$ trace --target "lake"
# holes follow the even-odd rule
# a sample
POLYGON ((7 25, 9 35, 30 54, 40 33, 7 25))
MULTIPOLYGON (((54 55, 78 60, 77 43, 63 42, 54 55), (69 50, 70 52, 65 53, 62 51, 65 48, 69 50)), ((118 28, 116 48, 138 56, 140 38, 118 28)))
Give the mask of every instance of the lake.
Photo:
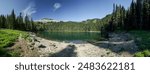
POLYGON ((42 32, 39 32, 37 35, 40 37, 45 38, 51 40, 65 41, 79 40, 86 40, 84 41, 91 40, 99 40, 100 38, 100 33, 98 32, 51 32, 46 31, 42 32))

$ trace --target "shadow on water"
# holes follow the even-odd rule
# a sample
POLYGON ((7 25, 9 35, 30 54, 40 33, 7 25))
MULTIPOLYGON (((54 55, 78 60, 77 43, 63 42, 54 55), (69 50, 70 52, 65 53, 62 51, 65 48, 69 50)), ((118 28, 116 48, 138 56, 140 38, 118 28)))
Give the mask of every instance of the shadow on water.
POLYGON ((66 48, 59 52, 52 54, 49 55, 49 57, 76 57, 76 54, 78 53, 75 52, 76 48, 74 45, 68 45, 66 48))

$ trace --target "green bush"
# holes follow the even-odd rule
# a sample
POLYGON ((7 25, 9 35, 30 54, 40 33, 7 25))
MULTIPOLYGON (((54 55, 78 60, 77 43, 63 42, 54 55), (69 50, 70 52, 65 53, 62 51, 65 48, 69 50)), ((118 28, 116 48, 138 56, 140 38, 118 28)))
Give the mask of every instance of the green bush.
POLYGON ((142 52, 138 52, 133 55, 136 57, 144 57, 144 54, 142 52))
POLYGON ((148 50, 144 50, 143 53, 145 57, 150 57, 150 51, 148 50))
POLYGON ((138 52, 133 55, 136 57, 150 57, 150 50, 143 50, 145 51, 138 52))

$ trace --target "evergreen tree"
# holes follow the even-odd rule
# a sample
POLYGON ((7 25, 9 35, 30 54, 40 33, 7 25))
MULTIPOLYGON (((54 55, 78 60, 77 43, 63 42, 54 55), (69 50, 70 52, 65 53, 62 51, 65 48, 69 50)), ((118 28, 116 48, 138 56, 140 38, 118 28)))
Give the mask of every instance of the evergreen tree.
POLYGON ((29 26, 30 28, 29 24, 30 26, 30 21, 28 16, 26 15, 24 20, 25 26, 25 30, 28 31, 29 31, 29 26))
POLYGON ((36 27, 34 23, 33 19, 31 19, 31 23, 32 27, 31 30, 32 32, 36 32, 36 30, 37 32, 36 27))
POLYGON ((25 30, 25 26, 23 20, 22 14, 21 12, 17 18, 17 22, 18 26, 16 29, 23 30, 25 30))
POLYGON ((109 24, 108 28, 109 26, 108 30, 112 31, 117 30, 123 30, 124 28, 124 24, 126 13, 125 8, 123 6, 119 5, 120 6, 116 5, 113 5, 113 11, 111 19, 109 23, 109 24))
POLYGON ((136 13, 137 17, 136 20, 137 18, 137 23, 138 29, 142 29, 142 1, 144 0, 136 0, 136 13))
POLYGON ((1 16, 1 20, 2 24, 1 22, 2 28, 6 28, 6 19, 4 15, 1 16))
POLYGON ((150 29, 150 25, 149 27, 150 22, 149 24, 150 18, 149 20, 150 15, 148 14, 150 14, 149 10, 150 12, 149 4, 149 0, 144 0, 143 5, 143 28, 147 30, 150 29))
POLYGON ((16 29, 17 25, 16 20, 16 16, 13 8, 11 15, 10 14, 11 20, 12 29, 16 29))
MULTIPOLYGON (((149 18, 148 22, 149 20, 148 25, 149 23, 150 24, 150 5, 150 0, 148 0, 149 7, 148 10, 149 15, 148 13, 149 18)), ((150 29, 150 25, 149 26, 149 30, 150 29)))
POLYGON ((0 15, 0 28, 2 28, 2 17, 0 15))
POLYGON ((16 16, 14 10, 12 10, 11 15, 7 15, 7 21, 6 22, 8 26, 7 28, 11 29, 15 29, 17 25, 16 24, 16 16))
POLYGON ((126 12, 126 16, 124 22, 124 28, 127 32, 128 31, 131 29, 130 24, 130 20, 129 22, 130 18, 130 14, 129 16, 130 11, 129 10, 126 12))
POLYGON ((137 20, 136 16, 137 18, 136 11, 136 4, 134 0, 132 0, 132 1, 129 11, 130 11, 129 14, 129 21, 130 23, 128 24, 132 25, 128 27, 131 27, 131 29, 137 29, 137 20))

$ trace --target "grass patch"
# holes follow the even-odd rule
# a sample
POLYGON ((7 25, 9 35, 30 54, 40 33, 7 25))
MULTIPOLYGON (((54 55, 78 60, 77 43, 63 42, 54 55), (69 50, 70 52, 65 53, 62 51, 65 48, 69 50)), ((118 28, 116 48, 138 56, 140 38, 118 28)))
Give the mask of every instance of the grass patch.
POLYGON ((0 31, 0 47, 4 48, 7 47, 11 46, 18 38, 20 35, 21 34, 23 38, 27 38, 28 36, 29 35, 25 32, 16 30, 2 29, 0 31))
MULTIPOLYGON (((7 54, 9 52, 4 48, 12 46, 17 39, 18 39, 21 34, 23 38, 27 38, 28 37, 28 33, 26 32, 16 30, 4 29, 0 29, 0 56, 7 54)), ((16 55, 14 56, 18 55, 14 52, 8 54, 14 54, 16 55)), ((14 55, 12 55, 12 56, 13 56, 14 55)))

